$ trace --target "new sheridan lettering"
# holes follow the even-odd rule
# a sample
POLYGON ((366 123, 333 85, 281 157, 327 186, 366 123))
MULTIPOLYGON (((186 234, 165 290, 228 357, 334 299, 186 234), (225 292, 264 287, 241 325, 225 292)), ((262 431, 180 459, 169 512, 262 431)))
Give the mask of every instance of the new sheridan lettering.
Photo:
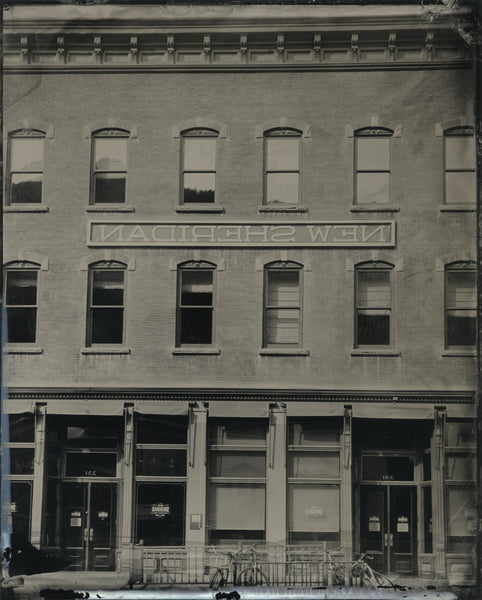
POLYGON ((357 245, 394 245, 391 222, 308 224, 310 223, 282 224, 229 224, 202 224, 158 223, 92 223, 90 244, 97 245, 155 246, 198 245, 254 246, 273 245, 319 246, 340 245, 344 246, 357 245))

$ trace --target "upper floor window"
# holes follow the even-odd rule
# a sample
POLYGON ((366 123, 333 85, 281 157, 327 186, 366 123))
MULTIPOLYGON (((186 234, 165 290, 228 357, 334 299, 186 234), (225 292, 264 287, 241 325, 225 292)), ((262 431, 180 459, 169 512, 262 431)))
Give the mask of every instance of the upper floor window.
POLYGON ((37 129, 27 131, 21 131, 11 134, 9 138, 9 188, 7 196, 9 204, 23 204, 30 203, 39 204, 42 200, 44 145, 45 134, 37 129))
POLYGON ((456 127, 445 131, 444 135, 445 157, 445 203, 450 204, 458 204, 475 203, 476 199, 476 158, 474 130, 470 127, 456 127))
POLYGON ((127 148, 128 132, 116 129, 105 129, 94 133, 92 140, 92 163, 91 204, 110 203, 125 203, 126 198, 127 148))
POLYGON ((36 343, 37 325, 38 295, 37 290, 38 268, 32 263, 20 263, 9 266, 5 272, 5 302, 7 317, 7 343, 36 343))
POLYGON ((122 344, 124 340, 124 315, 125 309, 124 286, 125 265, 113 261, 97 262, 89 269, 89 289, 87 345, 102 344, 122 344))
POLYGON ((446 322, 445 327, 446 347, 476 346, 476 307, 477 303, 476 286, 476 275, 475 264, 468 268, 466 263, 452 263, 446 267, 445 273, 446 283, 446 322))
POLYGON ((295 205, 299 204, 300 196, 300 146, 301 132, 291 129, 274 129, 266 132, 264 136, 265 204, 295 205))
POLYGON ((371 346, 389 346, 392 342, 392 296, 391 283, 392 267, 388 263, 378 262, 370 262, 359 266, 356 271, 355 292, 356 301, 355 314, 355 347, 371 346))
POLYGON ((371 128, 359 129, 355 134, 355 198, 356 204, 388 204, 390 200, 390 145, 393 132, 387 128, 371 128))
POLYGON ((302 266, 293 262, 276 262, 266 266, 265 271, 264 302, 264 333, 263 346, 268 347, 282 345, 296 346, 301 344, 301 280, 302 266))
POLYGON ((182 133, 182 204, 204 203, 211 204, 215 202, 216 172, 216 149, 218 132, 208 129, 193 129, 182 133))
POLYGON ((178 303, 177 334, 177 346, 188 345, 201 345, 213 343, 214 313, 214 281, 215 265, 202 261, 191 261, 180 266, 178 273, 178 303))

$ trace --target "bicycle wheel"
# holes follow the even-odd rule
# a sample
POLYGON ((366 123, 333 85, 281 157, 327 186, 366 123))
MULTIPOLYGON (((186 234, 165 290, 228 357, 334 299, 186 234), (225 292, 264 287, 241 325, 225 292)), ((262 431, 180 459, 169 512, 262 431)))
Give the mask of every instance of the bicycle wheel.
POLYGON ((269 585, 269 581, 267 576, 259 568, 249 567, 240 572, 237 578, 237 584, 245 586, 252 586, 269 585))
POLYGON ((172 587, 175 582, 174 578, 169 572, 167 569, 162 569, 158 575, 158 580, 157 584, 160 589, 166 589, 172 587))
POLYGON ((219 568, 217 570, 211 578, 210 583, 210 587, 211 589, 216 590, 226 585, 227 581, 226 582, 227 577, 226 577, 223 569, 219 568))

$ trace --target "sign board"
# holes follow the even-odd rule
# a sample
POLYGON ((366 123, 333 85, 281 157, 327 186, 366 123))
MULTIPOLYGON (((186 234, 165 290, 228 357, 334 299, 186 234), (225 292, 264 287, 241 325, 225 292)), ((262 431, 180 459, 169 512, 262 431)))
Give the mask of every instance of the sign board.
POLYGON ((168 515, 170 514, 170 507, 168 504, 158 503, 156 504, 152 504, 151 507, 151 514, 158 518, 163 518, 168 515))
POLYGON ((314 247, 395 247, 395 222, 378 220, 326 221, 256 221, 248 222, 230 221, 208 222, 168 221, 138 221, 126 222, 97 220, 88 222, 87 246, 93 247, 314 247))

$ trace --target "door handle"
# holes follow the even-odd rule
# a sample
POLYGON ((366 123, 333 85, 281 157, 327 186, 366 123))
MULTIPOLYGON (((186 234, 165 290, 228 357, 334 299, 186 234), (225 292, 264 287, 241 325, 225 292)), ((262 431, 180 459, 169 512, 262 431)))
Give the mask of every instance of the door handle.
POLYGON ((88 528, 84 528, 83 537, 84 541, 88 541, 89 537, 89 532, 88 528))
POLYGON ((388 535, 386 532, 384 535, 384 544, 386 548, 388 545, 388 535))
POLYGON ((393 534, 391 533, 385 533, 384 536, 384 545, 387 547, 392 547, 393 545, 393 534))
POLYGON ((93 538, 94 532, 93 528, 90 528, 89 539, 89 541, 93 541, 93 538))

